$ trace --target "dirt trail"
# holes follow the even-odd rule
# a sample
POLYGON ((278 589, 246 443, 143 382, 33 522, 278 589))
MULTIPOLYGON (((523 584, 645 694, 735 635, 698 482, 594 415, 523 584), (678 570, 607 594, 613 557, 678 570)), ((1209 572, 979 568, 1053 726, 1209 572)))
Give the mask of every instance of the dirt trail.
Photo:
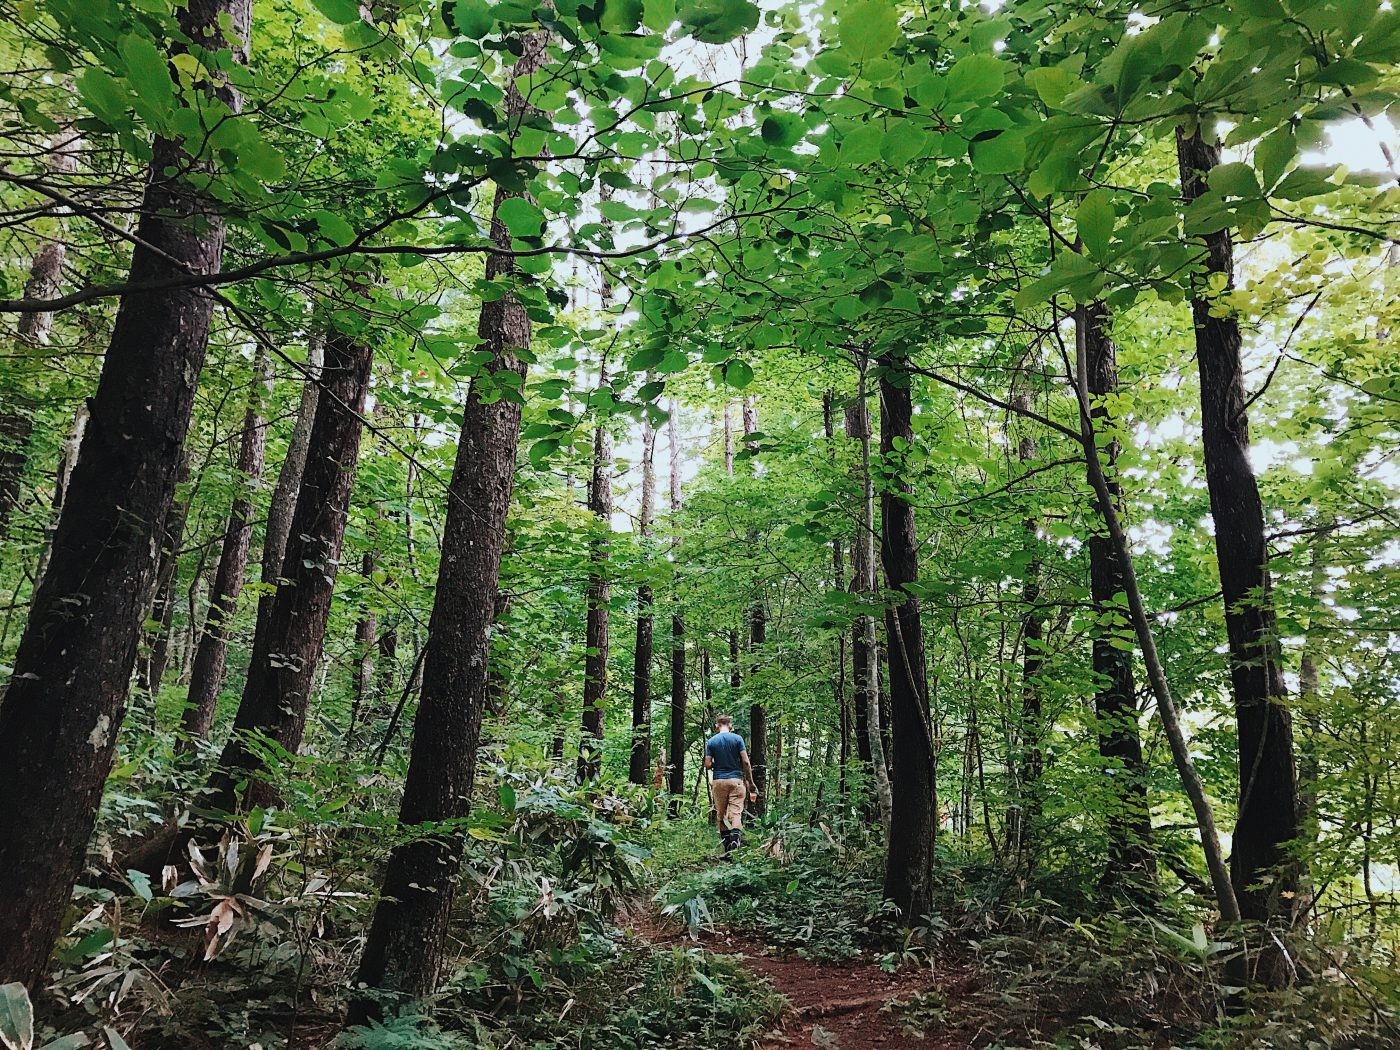
MULTIPOLYGON (((702 933, 699 944, 710 952, 736 957, 748 971, 769 980, 790 1004, 780 1023, 759 1046, 759 1050, 803 1050, 811 1046, 827 1050, 965 1050, 972 1045, 965 1033, 949 1029, 925 1032, 922 1037, 904 1032, 895 1013, 882 1009, 891 1001, 906 1000, 918 993, 937 991, 952 1000, 967 990, 968 976, 958 972, 933 973, 926 969, 907 969, 895 974, 884 972, 875 964, 859 960, 822 964, 777 952, 722 930, 702 933)), ((692 943, 672 927, 666 928, 634 916, 633 929, 650 942, 671 944, 692 943)))

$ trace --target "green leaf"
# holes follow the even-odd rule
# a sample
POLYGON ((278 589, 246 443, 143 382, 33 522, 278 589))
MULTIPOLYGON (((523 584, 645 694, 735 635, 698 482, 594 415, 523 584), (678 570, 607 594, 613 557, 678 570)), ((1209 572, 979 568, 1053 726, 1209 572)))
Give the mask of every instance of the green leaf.
POLYGON ((969 146, 970 156, 974 169, 985 174, 1007 174, 1020 171, 1023 165, 1026 151, 1025 137, 1019 130, 991 132, 974 140, 969 146))
POLYGON ((313 5, 325 15, 331 22, 342 25, 346 25, 361 21, 360 6, 358 0, 312 0, 313 5))
POLYGON ((1076 223, 1080 238, 1088 252, 1095 257, 1101 258, 1105 255, 1114 229, 1115 219, 1111 191, 1100 188, 1085 195, 1076 212, 1076 223))
POLYGON ((352 226, 341 217, 332 212, 322 210, 316 212, 314 216, 321 235, 336 246, 344 246, 349 244, 354 240, 356 235, 352 226))
POLYGON ((879 57, 889 51, 900 37, 897 10, 892 0, 860 0, 845 9, 838 17, 838 27, 842 50, 854 61, 863 62, 879 57))
POLYGON ((1208 176, 1209 187, 1224 196, 1232 196, 1246 198, 1254 198, 1260 196, 1260 188, 1252 167, 1242 162, 1234 162, 1215 166, 1208 176))
POLYGON ((744 389, 753 381, 754 373, 752 367, 742 360, 734 359, 723 366, 723 377, 726 384, 731 387, 738 389, 744 389))
POLYGON ((138 897, 148 902, 154 899, 149 875, 136 869, 130 869, 126 871, 127 880, 138 897))
POLYGON ((988 97, 1000 89, 1004 83, 1006 67, 1003 62, 989 55, 968 55, 956 62, 949 71, 947 78, 947 96, 950 101, 961 102, 972 101, 988 97))
POLYGON ((482 0, 450 0, 444 6, 444 21, 455 28, 461 35, 474 40, 479 40, 489 34, 495 23, 489 4, 482 0))
POLYGON ((644 0, 604 0, 603 12, 600 21, 601 26, 608 32, 622 34, 634 32, 641 25, 644 13, 644 0))
POLYGON ((801 140, 805 131, 805 124, 797 114, 775 111, 766 116, 761 125, 760 133, 764 142, 781 147, 789 147, 801 140))
POLYGON ((759 8, 749 0, 691 0, 678 6, 677 15, 685 30, 699 41, 712 44, 724 43, 758 27, 760 15, 759 8))
POLYGON ((560 444, 558 439, 550 438, 535 442, 529 447, 529 459, 532 466, 539 471, 546 468, 551 457, 558 451, 560 444))
POLYGON ((0 1040, 7 1050, 30 1050, 34 1037, 34 1021, 32 1007, 27 990, 23 984, 15 982, 0 985, 0 1040))
POLYGON ((544 220, 542 212, 535 204, 523 197, 511 197, 500 204, 497 215, 507 228, 513 237, 529 238, 542 236, 544 220))
POLYGON ((503 782, 499 785, 498 792, 498 797, 502 808, 508 811, 515 811, 517 804, 517 795, 513 787, 507 783, 503 782))

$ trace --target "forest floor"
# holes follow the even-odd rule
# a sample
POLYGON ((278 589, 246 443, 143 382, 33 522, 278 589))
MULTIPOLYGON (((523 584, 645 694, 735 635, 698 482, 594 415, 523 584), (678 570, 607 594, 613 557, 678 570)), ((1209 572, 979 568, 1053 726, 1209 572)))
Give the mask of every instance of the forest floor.
MULTIPOLYGON (((970 1017, 959 1017, 956 1005, 967 993, 972 979, 965 970, 945 968, 938 972, 909 966, 891 974, 871 961, 818 962, 778 951, 727 927, 699 931, 698 945, 711 953, 733 957, 749 972, 770 982, 789 1001, 779 1025, 765 1036, 758 1050, 794 1050, 813 1046, 825 1050, 967 1050, 977 1027, 970 1017), (936 1027, 917 1034, 906 1031, 892 1005, 919 1001, 922 996, 933 1002, 940 1017, 936 1027)), ((659 925, 648 915, 632 915, 628 924, 634 934, 657 945, 684 946, 698 944, 677 927, 659 925)))

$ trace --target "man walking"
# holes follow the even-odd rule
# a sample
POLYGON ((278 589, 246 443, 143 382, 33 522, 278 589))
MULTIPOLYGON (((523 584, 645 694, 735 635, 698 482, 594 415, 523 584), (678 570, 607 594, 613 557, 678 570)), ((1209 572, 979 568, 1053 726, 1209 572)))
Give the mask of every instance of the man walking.
POLYGON ((719 828, 726 856, 739 848, 746 791, 750 799, 757 800, 757 791, 750 760, 743 739, 732 730, 732 717, 722 714, 715 721, 715 733, 705 745, 704 767, 712 772, 712 794, 719 828))

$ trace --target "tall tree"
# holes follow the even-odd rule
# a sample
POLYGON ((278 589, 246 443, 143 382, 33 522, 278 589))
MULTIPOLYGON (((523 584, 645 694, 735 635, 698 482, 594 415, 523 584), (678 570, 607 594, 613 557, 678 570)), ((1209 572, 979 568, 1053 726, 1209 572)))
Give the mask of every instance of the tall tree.
MULTIPOLYGON (((524 195, 506 183, 497 183, 492 210, 491 239, 501 250, 487 257, 486 278, 504 285, 506 293, 482 305, 478 333, 491 358, 469 390, 449 493, 438 581, 430 623, 422 686, 399 821, 403 828, 461 820, 469 812, 488 683, 490 635, 521 426, 520 402, 494 393, 523 382, 527 366, 518 354, 530 345, 531 325, 525 306, 510 284, 517 268, 501 206, 524 195)), ((413 838, 393 849, 359 966, 358 982, 375 992, 415 997, 431 993, 438 984, 462 851, 460 832, 440 832, 413 838)), ((513 132, 532 112, 514 82, 537 71, 546 60, 548 34, 542 31, 523 36, 505 106, 513 132)), ((366 995, 351 1005, 350 1021, 355 1024, 378 1012, 377 1000, 366 995)))
MULTIPOLYGON (((592 461, 586 506, 592 518, 589 546, 589 569, 586 598, 585 664, 581 734, 577 774, 580 782, 596 779, 601 772, 606 698, 608 682, 610 584, 608 578, 611 541, 612 493, 612 439, 605 420, 600 419, 594 429, 592 461)), ((599 368, 599 393, 607 388, 607 366, 605 358, 599 368)))
MULTIPOLYGON (((863 610, 855 619, 852 642, 854 695, 858 752, 872 782, 878 812, 887 834, 890 827, 892 804, 890 780, 884 750, 879 693, 878 658, 875 617, 863 610)), ((874 483, 871 460, 872 425, 865 390, 865 376, 863 370, 858 395, 846 406, 845 421, 847 436, 858 441, 860 449, 859 464, 861 492, 860 515, 852 547, 853 591, 864 604, 875 602, 877 587, 875 549, 874 483)))
MULTIPOLYGON (((668 790, 672 797, 671 812, 676 815, 685 787, 687 697, 685 622, 678 591, 679 573, 673 575, 670 656, 670 675, 669 762, 670 768, 668 790)), ((669 506, 673 529, 678 527, 677 521, 682 505, 681 474, 681 456, 678 433, 678 407, 674 399, 669 406, 667 433, 669 456, 669 506)), ((674 559, 680 541, 679 533, 672 537, 672 555, 674 559)))
MULTIPOLYGON (((768 803, 769 757, 767 708, 755 693, 751 698, 748 748, 753 768, 753 776, 758 796, 753 808, 761 815, 766 811, 768 803)), ((748 611, 749 674, 751 678, 756 671, 762 647, 766 644, 767 622, 767 610, 762 582, 757 581, 748 611)), ((750 395, 742 402, 742 432, 746 440, 757 431, 756 400, 750 395)), ((756 537, 750 536, 750 546, 756 546, 756 537)))
POLYGON ((886 611, 889 660, 889 686, 893 777, 891 787, 892 800, 884 884, 884 896, 896 905, 906 921, 918 921, 931 907, 931 870, 937 810, 922 621, 919 600, 908 588, 918 580, 918 548, 910 483, 906 476, 905 452, 914 446, 911 380, 906 359, 887 354, 879 358, 878 375, 881 408, 880 447, 884 477, 881 488, 881 557, 888 587, 899 595, 898 603, 886 611))
MULTIPOLYGON (((28 448, 33 426, 33 404, 21 390, 8 390, 6 404, 0 407, 0 544, 6 539, 11 516, 17 504, 28 459, 28 448)), ((51 299, 59 294, 66 255, 66 245, 61 235, 43 242, 34 254, 24 286, 24 297, 31 299, 51 299)), ((54 311, 39 309, 21 315, 17 326, 18 358, 48 344, 55 317, 54 311)), ((47 167, 54 172, 73 172, 76 168, 78 139, 72 129, 64 126, 52 136, 45 159, 47 167)))
MULTIPOLYGON (((851 748, 850 712, 846 694, 846 637, 843 632, 836 637, 836 664, 833 674, 833 696, 837 709, 839 738, 838 759, 838 792, 843 801, 847 798, 849 790, 848 777, 851 748)), ((823 425, 829 459, 834 469, 836 460, 835 429, 835 396, 833 391, 828 390, 823 393, 823 425)), ((833 589, 845 590, 845 570, 843 546, 839 534, 832 537, 832 555, 833 589)))
POLYGON ((275 789, 260 776, 261 762, 249 736, 261 733, 292 754, 299 750, 324 643, 358 461, 373 354, 367 334, 349 335, 335 331, 325 341, 321 388, 309 441, 309 449, 278 584, 265 616, 256 627, 247 678, 230 736, 211 781, 210 806, 231 811, 240 801, 234 795, 239 780, 249 780, 240 805, 246 810, 276 802, 275 789))
MULTIPOLYGON (((1237 723, 1240 799, 1230 858, 1232 879, 1242 918, 1260 921, 1288 917, 1298 885, 1298 870, 1287 849, 1299 835, 1299 805, 1291 718, 1280 664, 1262 503, 1249 452, 1249 432, 1239 323, 1206 288, 1233 289, 1234 269, 1232 236, 1226 227, 1204 235, 1204 268, 1192 287, 1192 314, 1200 385, 1203 449, 1225 613, 1230 669, 1237 723)), ((1183 193, 1190 202, 1207 192, 1209 175, 1220 163, 1220 147, 1197 130, 1178 130, 1177 147, 1183 193)), ((1279 971, 1265 979, 1283 979, 1279 971)))
MULTIPOLYGON (((632 741, 629 766, 629 782, 639 785, 647 785, 651 766, 650 717, 651 699, 651 666, 653 655, 654 596, 651 584, 645 581, 638 586, 633 672, 632 741)), ((649 415, 644 415, 642 422, 642 475, 638 530, 644 549, 651 536, 654 516, 655 492, 654 461, 656 431, 649 415)))
MULTIPOLYGON (((1123 565, 1110 535, 1101 527, 1089 537, 1090 586, 1097 624, 1092 644, 1092 665, 1099 684, 1094 698, 1099 751, 1109 777, 1112 799, 1108 821, 1108 856, 1102 883, 1114 889, 1125 882, 1144 883, 1155 871, 1150 845, 1151 823, 1147 794, 1146 769, 1141 743, 1131 649, 1122 646, 1123 629, 1128 628, 1123 565)), ((1116 347, 1108 330, 1108 310, 1101 301, 1077 307, 1076 322, 1085 344, 1087 389, 1092 398, 1092 418, 1099 433, 1111 433, 1114 425, 1106 400, 1119 390, 1116 347)), ((1100 456, 1111 498, 1121 507, 1122 488, 1115 469, 1120 446, 1116 437, 1109 440, 1100 456)))
MULTIPOLYGON (((1043 697, 1040 680, 1045 632, 1044 613, 1040 606, 1043 568, 1036 515, 1024 518, 1022 524, 1027 559, 1022 580, 1020 636, 1022 655, 1019 768, 1017 772, 1017 789, 1008 821, 1007 847, 1026 867, 1034 864, 1035 835, 1041 811, 1040 796, 1044 757, 1043 697)), ((1034 437, 1022 431, 1016 443, 1018 463, 1024 468, 1036 459, 1037 449, 1034 437)), ((1019 390, 1012 398, 1013 414, 1024 418, 1030 408, 1030 397, 1019 390)))
POLYGON ((260 345, 254 357, 236 465, 236 491, 225 527, 218 564, 210 592, 208 612, 198 640, 182 724, 186 742, 207 737, 224 682, 229 630, 246 574, 253 527, 254 498, 262 478, 266 445, 265 400, 271 391, 268 350, 260 345))
MULTIPOLYGON (((0 712, 0 981, 33 982, 43 973, 79 872, 113 754, 155 569, 152 552, 172 499, 199 376, 205 356, 214 300, 204 289, 177 287, 128 292, 121 300, 82 446, 64 502, 46 572, 37 589, 0 712)), ((220 270, 224 237, 224 220, 211 199, 185 179, 186 171, 209 172, 208 159, 191 156, 180 141, 156 137, 134 239, 130 276, 134 288, 220 270)), ((227 48, 234 61, 246 61, 251 0, 194 0, 177 14, 183 37, 212 54, 227 48)), ((204 79, 205 119, 217 119, 211 108, 237 112, 240 97, 221 76, 204 79)))
POLYGON ((312 427, 320 394, 319 382, 324 359, 326 334, 318 329, 308 337, 307 362, 301 376, 301 391, 295 422, 270 500, 261 559, 261 581, 267 588, 264 598, 259 601, 258 619, 263 620, 280 574, 308 455, 312 427))

